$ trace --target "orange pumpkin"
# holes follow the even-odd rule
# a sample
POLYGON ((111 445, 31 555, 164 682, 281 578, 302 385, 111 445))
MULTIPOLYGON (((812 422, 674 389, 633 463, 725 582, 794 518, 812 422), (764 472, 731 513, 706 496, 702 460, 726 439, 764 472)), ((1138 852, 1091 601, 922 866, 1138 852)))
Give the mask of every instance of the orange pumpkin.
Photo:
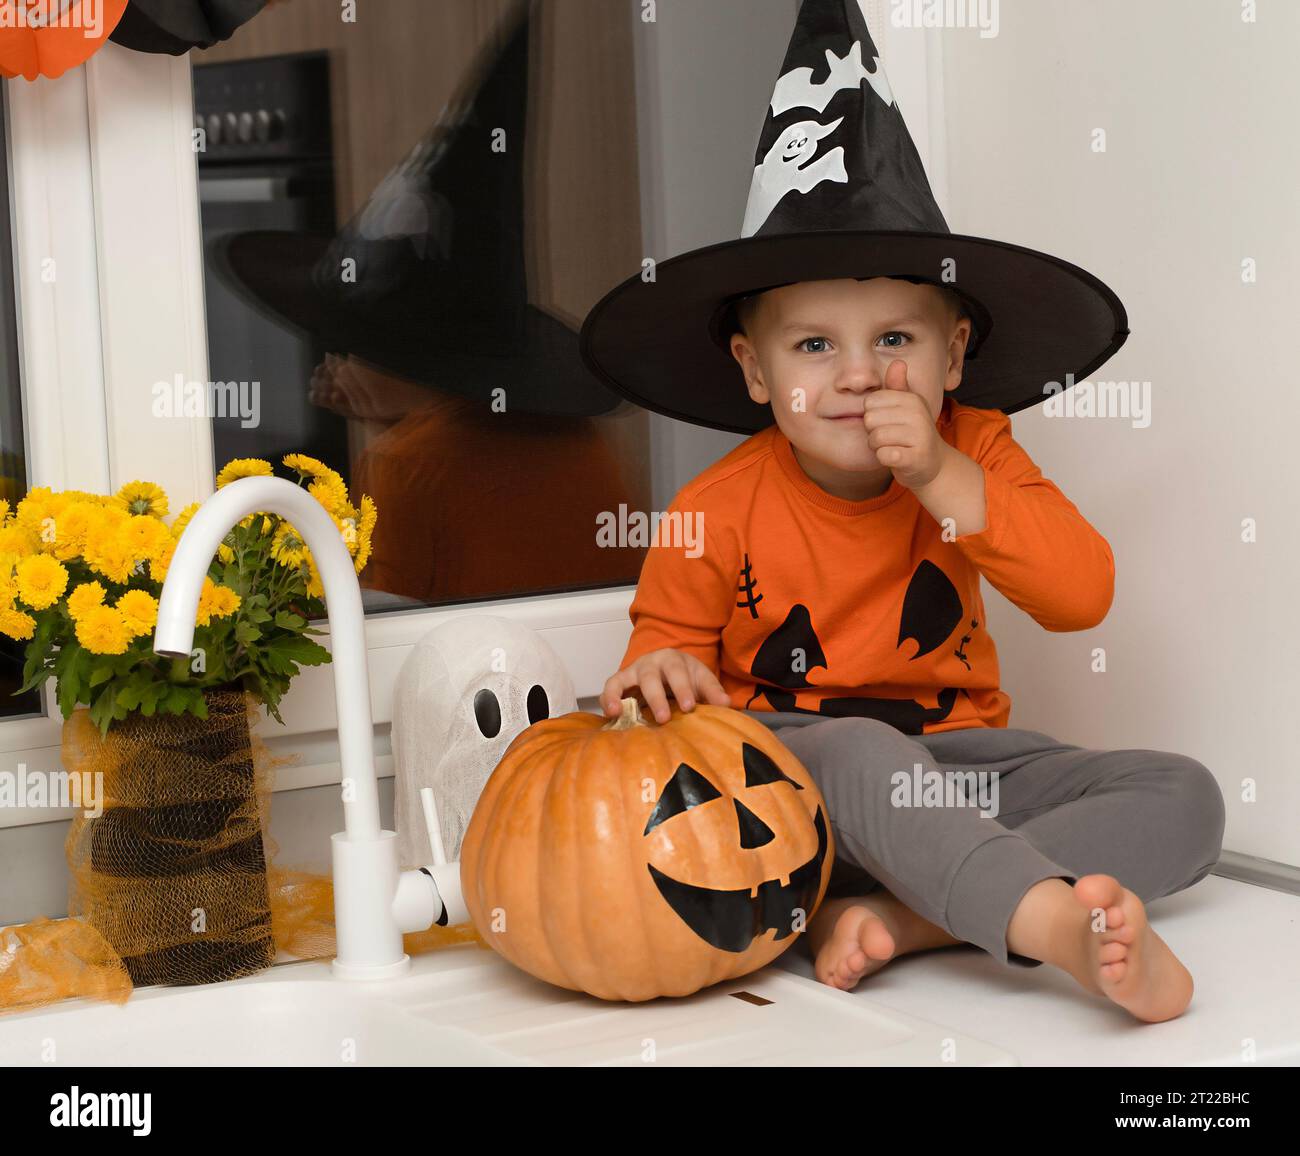
POLYGON ((636 1001, 684 994, 758 970, 787 950, 819 906, 830 878, 834 848, 823 799, 808 771, 765 725, 734 709, 703 704, 686 713, 675 706, 668 721, 660 726, 629 697, 618 720, 580 711, 533 724, 513 740, 482 791, 461 846, 461 882, 468 909, 480 936, 505 958, 541 980, 606 999, 636 1001))
POLYGON ((70 68, 80 65, 101 48, 124 14, 128 0, 4 0, 9 11, 0 30, 0 75, 12 79, 21 75, 30 82, 40 76, 57 78, 70 68))

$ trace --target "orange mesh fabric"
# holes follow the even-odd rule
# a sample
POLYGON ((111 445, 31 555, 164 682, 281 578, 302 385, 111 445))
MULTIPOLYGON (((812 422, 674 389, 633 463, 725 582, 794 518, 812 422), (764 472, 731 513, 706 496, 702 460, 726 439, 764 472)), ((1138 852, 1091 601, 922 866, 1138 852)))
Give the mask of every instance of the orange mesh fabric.
POLYGON ((38 917, 31 923, 0 929, 0 1010, 26 1011, 67 998, 81 996, 108 1000, 120 1004, 128 999, 133 985, 122 960, 98 932, 83 921, 74 919, 56 920, 38 917))
POLYGON ((102 736, 85 711, 75 711, 63 727, 62 760, 68 771, 102 775, 102 815, 74 817, 65 846, 70 873, 69 914, 84 916, 121 956, 135 985, 208 983, 247 975, 270 966, 274 959, 263 830, 271 784, 268 766, 259 767, 252 758, 248 705, 241 690, 207 691, 208 717, 131 714, 102 736))

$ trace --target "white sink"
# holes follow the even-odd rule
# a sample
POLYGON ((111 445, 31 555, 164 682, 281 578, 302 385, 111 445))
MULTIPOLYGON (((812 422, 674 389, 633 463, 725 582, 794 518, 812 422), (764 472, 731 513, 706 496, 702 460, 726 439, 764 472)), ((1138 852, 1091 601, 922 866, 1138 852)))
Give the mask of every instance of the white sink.
POLYGON ((213 985, 137 989, 124 1006, 76 999, 29 1012, 0 1014, 0 1066, 57 1064, 130 1066, 523 1065, 723 1065, 1015 1065, 1011 1053, 776 967, 684 997, 633 1004, 611 1003, 546 985, 472 943, 413 957, 410 975, 366 984, 335 979, 327 961, 285 963, 246 978, 213 985))

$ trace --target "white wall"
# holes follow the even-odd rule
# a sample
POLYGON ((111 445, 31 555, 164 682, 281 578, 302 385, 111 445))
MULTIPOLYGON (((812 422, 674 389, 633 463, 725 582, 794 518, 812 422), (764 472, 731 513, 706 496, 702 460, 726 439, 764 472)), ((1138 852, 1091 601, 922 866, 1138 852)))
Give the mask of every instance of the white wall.
POLYGON ((1040 729, 1086 746, 1173 749, 1197 757, 1217 774, 1228 805, 1226 849, 1300 865, 1300 777, 1296 770, 1293 712, 1300 682, 1294 590, 1300 551, 1292 520, 1293 488, 1300 479, 1294 442, 1300 399, 1290 378, 1300 253, 1295 194, 1300 168, 1292 119, 1300 100, 1294 53, 1300 38, 1300 4, 1260 4, 1259 24, 1243 24, 1236 0, 1002 0, 996 38, 959 28, 931 34, 941 40, 946 108, 948 201, 942 206, 952 229, 1044 249, 1085 267, 1111 286, 1126 304, 1132 336, 1095 379, 1151 382, 1151 424, 1143 430, 1120 418, 1051 420, 1036 408, 1013 417, 1015 437, 1112 544, 1117 563, 1117 596, 1108 618, 1092 632, 1049 635, 990 589, 987 601, 1012 708, 1010 725, 1040 729), (1107 673, 1091 673, 1091 649, 1105 647, 1107 673), (1258 261, 1258 284, 1242 284, 1241 262, 1258 261), (1258 780, 1258 803, 1241 801, 1241 782, 1258 780), (1242 543, 1242 520, 1257 520, 1258 543, 1242 543), (1091 151, 1093 129, 1106 129, 1107 151, 1091 151))
MULTIPOLYGON (((765 111, 793 29, 799 0, 658 0, 655 24, 641 23, 642 0, 629 0, 635 8, 638 120, 645 254, 658 260, 739 237, 765 111)), ((653 507, 664 509, 679 487, 742 441, 741 437, 651 415, 653 507)))

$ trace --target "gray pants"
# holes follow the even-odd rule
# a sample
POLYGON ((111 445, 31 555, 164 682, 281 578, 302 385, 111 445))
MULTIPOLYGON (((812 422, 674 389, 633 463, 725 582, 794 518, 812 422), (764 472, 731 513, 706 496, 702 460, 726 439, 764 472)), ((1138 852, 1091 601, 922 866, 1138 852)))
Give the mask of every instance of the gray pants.
POLYGON ((880 720, 853 717, 821 718, 797 713, 746 711, 769 727, 808 769, 825 800, 837 856, 827 897, 863 894, 883 885, 907 906, 958 939, 980 947, 1004 963, 1035 967, 1040 962, 1007 951, 1007 924, 1027 890, 1042 879, 1060 877, 1072 884, 1083 874, 1108 873, 1146 902, 1191 886, 1206 876, 1218 860, 1225 821, 1224 800, 1214 776, 1199 762, 1184 755, 1148 749, 1097 750, 1068 744, 1032 730, 976 727, 911 736, 880 720), (937 781, 950 787, 942 805, 902 805, 925 800, 921 790, 937 781))

